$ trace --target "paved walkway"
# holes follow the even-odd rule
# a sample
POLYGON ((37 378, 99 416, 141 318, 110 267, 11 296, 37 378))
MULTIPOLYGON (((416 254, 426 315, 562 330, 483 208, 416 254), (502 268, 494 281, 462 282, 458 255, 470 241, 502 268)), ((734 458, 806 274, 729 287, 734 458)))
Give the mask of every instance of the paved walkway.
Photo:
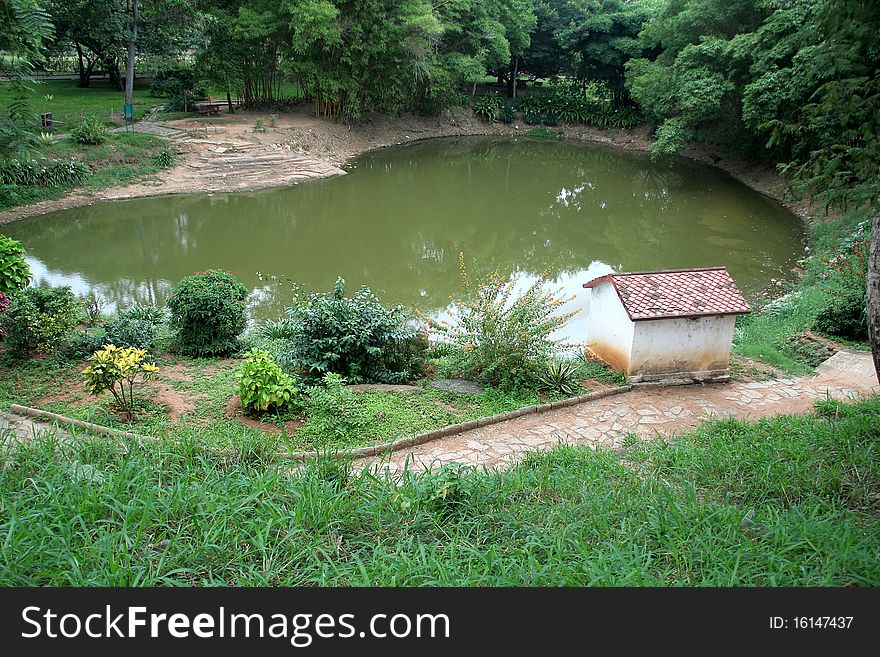
POLYGON ((538 414, 532 414, 393 453, 383 459, 371 458, 358 460, 357 465, 398 473, 405 467, 416 470, 453 462, 476 466, 505 467, 525 452, 552 448, 561 442, 599 447, 617 447, 628 433, 632 433, 644 439, 665 437, 691 429, 706 419, 728 417, 750 419, 809 411, 815 402, 829 395, 837 399, 848 400, 880 393, 869 354, 841 351, 819 366, 816 376, 761 381, 679 386, 642 386, 629 392, 574 406, 538 414))

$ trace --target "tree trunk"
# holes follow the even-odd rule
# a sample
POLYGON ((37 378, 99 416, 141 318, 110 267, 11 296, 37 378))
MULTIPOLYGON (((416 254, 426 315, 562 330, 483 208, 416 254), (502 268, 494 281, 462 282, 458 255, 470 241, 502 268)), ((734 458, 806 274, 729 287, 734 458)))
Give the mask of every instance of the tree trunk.
POLYGON ((230 91, 227 88, 226 95, 227 102, 228 108, 228 113, 232 114, 233 112, 234 114, 234 109, 230 91))
POLYGON ((132 0, 132 4, 131 21, 129 35, 126 66, 125 85, 125 101, 126 108, 132 108, 131 115, 133 121, 133 93, 135 67, 136 45, 137 39, 138 17, 138 0, 132 0))
POLYGON ((118 61, 112 60, 105 63, 111 88, 117 91, 124 91, 124 86, 122 77, 120 73, 118 61))
POLYGON ((516 98, 517 89, 518 67, 518 56, 514 56, 514 62, 512 76, 512 89, 511 98, 515 100, 516 98))
POLYGON ((867 283, 867 306, 869 337, 876 375, 880 383, 880 210, 872 218, 872 233, 869 255, 867 283))

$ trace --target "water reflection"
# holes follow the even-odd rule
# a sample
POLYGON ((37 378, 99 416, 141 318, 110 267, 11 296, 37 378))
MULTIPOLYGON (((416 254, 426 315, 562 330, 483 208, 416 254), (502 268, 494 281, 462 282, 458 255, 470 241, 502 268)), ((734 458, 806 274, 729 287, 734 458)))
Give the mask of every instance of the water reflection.
MULTIPOLYGON (((366 283, 387 303, 403 303, 427 313, 442 313, 452 295, 459 293, 458 254, 504 273, 524 285, 543 271, 586 305, 582 283, 593 276, 610 271, 726 265, 746 294, 755 297, 774 279, 788 279, 803 248, 803 231, 798 221, 778 205, 713 169, 681 160, 672 166, 652 163, 646 155, 575 142, 533 142, 486 138, 430 140, 371 153, 360 158, 347 176, 266 192, 164 197, 99 204, 46 215, 7 226, 5 232, 25 243, 37 283, 70 284, 81 295, 93 289, 107 304, 164 301, 173 283, 191 272, 211 268, 231 269, 250 288, 256 316, 278 316, 287 296, 259 279, 257 272, 285 275, 312 289, 329 289, 337 275, 345 276, 353 287, 366 283)), ((569 333, 579 333, 586 318, 583 311, 572 322, 569 333)))

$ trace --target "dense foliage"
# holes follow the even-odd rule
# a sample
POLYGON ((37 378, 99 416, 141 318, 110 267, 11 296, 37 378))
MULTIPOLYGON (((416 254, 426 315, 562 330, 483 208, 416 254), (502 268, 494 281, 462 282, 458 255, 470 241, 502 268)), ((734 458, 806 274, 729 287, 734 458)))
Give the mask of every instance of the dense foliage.
POLYGON ((284 362, 311 377, 318 378, 329 372, 341 375, 353 383, 368 382, 400 383, 413 378, 419 369, 418 352, 412 345, 417 336, 403 307, 384 308, 369 288, 362 288, 351 297, 345 297, 346 282, 339 277, 330 293, 310 293, 301 298, 287 311, 290 330, 284 362))
POLYGON ((26 253, 21 243, 6 236, 0 234, 0 291, 6 295, 10 295, 26 286, 30 280, 30 270, 24 258, 26 253))
POLYGON ((78 323, 81 311, 69 287, 56 288, 34 287, 25 288, 12 296, 9 309, 0 318, 5 335, 4 340, 7 351, 14 356, 21 357, 26 356, 35 351, 54 352, 61 347, 66 336, 78 323))
POLYGON ((132 347, 150 351, 155 347, 156 335, 155 325, 150 321, 125 317, 121 317, 105 324, 105 343, 114 345, 118 347, 132 347))
POLYGON ((76 142, 83 145, 100 145, 107 141, 109 137, 109 130, 105 123, 93 116, 86 116, 70 131, 71 138, 76 142))
POLYGON ((231 273, 217 270, 209 270, 191 275, 183 279, 173 288, 168 303, 171 313, 171 326, 176 332, 176 350, 183 354, 194 356, 225 355, 235 352, 239 347, 238 338, 246 326, 246 300, 249 292, 231 273))

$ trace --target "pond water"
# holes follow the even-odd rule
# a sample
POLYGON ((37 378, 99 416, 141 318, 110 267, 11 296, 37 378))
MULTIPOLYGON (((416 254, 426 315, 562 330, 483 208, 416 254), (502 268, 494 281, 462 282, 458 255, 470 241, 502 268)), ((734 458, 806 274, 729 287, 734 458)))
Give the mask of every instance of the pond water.
MULTIPOLYGON (((254 291, 251 301, 254 317, 281 317, 287 289, 267 282, 265 275, 287 276, 309 289, 329 290, 338 275, 348 279, 351 290, 368 284, 385 304, 402 303, 428 314, 441 315, 451 296, 460 292, 459 253, 480 269, 495 269, 524 286, 544 271, 576 299, 571 304, 585 310, 588 294, 580 284, 609 271, 630 271, 725 265, 748 298, 755 300, 789 280, 806 244, 802 224, 783 207, 715 169, 682 159, 669 164, 652 162, 647 155, 590 143, 473 137, 428 140, 366 153, 352 164, 349 175, 261 192, 157 197, 104 203, 42 215, 3 227, 3 232, 25 243, 36 283, 70 284, 78 295, 94 290, 107 306, 164 301, 173 283, 189 273, 210 268, 229 269, 254 291)), ((586 318, 582 311, 566 329, 567 337, 581 338, 586 318)))

